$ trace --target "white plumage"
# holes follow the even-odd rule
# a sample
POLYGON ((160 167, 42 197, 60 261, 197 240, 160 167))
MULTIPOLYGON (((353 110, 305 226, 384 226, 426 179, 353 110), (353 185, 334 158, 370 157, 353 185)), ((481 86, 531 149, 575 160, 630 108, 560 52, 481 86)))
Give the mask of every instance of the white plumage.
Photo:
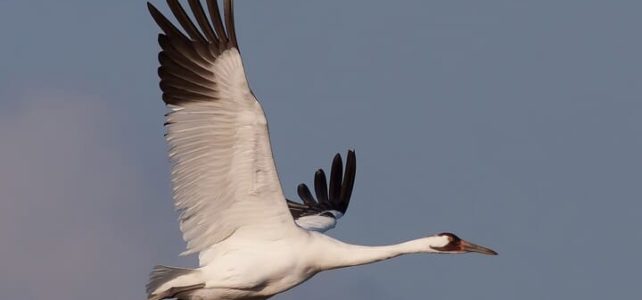
MULTIPOLYGON (((305 216, 301 217, 296 220, 296 224, 301 227, 311 231, 324 232, 334 228, 336 225, 338 217, 329 217, 318 215, 312 215, 310 216, 305 216)), ((339 215, 340 213, 335 211, 331 211, 339 215)))
POLYGON ((304 204, 285 200, 273 161, 266 119, 263 110, 248 85, 235 36, 232 1, 225 0, 225 18, 220 15, 217 0, 207 0, 208 17, 199 0, 188 0, 197 27, 177 0, 167 0, 168 5, 185 32, 180 31, 148 2, 151 14, 163 31, 159 38, 161 48, 159 73, 164 100, 168 109, 166 117, 166 138, 172 163, 172 180, 175 205, 180 214, 180 228, 187 243, 187 254, 199 254, 199 269, 182 269, 157 266, 152 273, 147 289, 149 299, 169 298, 214 300, 221 299, 264 299, 298 285, 320 271, 374 262, 407 253, 461 253, 474 251, 489 254, 494 251, 464 241, 449 232, 395 245, 378 247, 355 246, 343 243, 320 233, 334 227, 337 221, 346 211, 352 190, 356 168, 354 152, 349 152, 345 173, 339 154, 333 162, 329 189, 322 169, 315 174, 315 200, 306 185, 300 185, 298 190, 304 204))
POLYGON ((272 157, 266 121, 262 108, 249 90, 238 51, 231 48, 225 52, 210 66, 214 74, 209 85, 216 86, 208 92, 209 96, 217 101, 190 102, 169 106, 170 111, 167 115, 167 140, 170 146, 170 157, 172 161, 172 178, 177 209, 181 212, 180 221, 181 230, 189 246, 186 254, 197 253, 233 235, 245 234, 254 230, 284 233, 296 229, 284 199, 272 157))

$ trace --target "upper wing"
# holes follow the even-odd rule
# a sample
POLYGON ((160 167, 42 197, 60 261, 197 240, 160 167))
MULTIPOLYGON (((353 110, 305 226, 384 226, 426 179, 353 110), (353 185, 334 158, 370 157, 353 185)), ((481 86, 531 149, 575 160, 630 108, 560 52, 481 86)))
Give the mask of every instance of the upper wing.
POLYGON ((304 203, 298 203, 287 199, 287 201, 290 212, 295 219, 296 224, 305 229, 315 231, 324 232, 335 227, 336 221, 346 213, 349 203, 354 184, 356 169, 356 156, 354 150, 349 150, 347 157, 345 173, 343 175, 343 164, 340 154, 336 154, 333 160, 330 178, 329 188, 324 171, 320 168, 315 174, 315 193, 318 200, 315 200, 306 184, 300 184, 297 189, 298 194, 304 203))
POLYGON ((161 66, 158 70, 163 97, 168 109, 166 116, 166 139, 170 148, 169 154, 172 162, 172 179, 175 204, 180 214, 180 228, 187 243, 187 254, 199 252, 232 236, 251 239, 274 238, 297 228, 288 212, 272 156, 266 120, 263 110, 248 86, 237 44, 234 27, 232 0, 225 0, 225 27, 216 0, 208 0, 209 21, 199 0, 190 0, 189 4, 198 24, 198 28, 188 16, 177 0, 168 0, 169 7, 188 36, 182 33, 152 5, 148 3, 149 12, 165 34, 159 34, 159 43, 162 49, 159 56, 161 66))

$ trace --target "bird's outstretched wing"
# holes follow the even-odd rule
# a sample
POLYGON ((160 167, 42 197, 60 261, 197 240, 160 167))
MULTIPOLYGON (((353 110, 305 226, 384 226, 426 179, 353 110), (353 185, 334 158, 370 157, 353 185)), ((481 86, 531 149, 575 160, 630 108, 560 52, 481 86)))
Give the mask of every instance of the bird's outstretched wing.
POLYGON ((266 119, 261 106, 249 88, 238 48, 235 31, 232 0, 224 0, 224 18, 222 18, 216 0, 207 0, 208 17, 199 0, 188 0, 196 25, 177 0, 167 0, 169 7, 185 34, 152 5, 148 3, 150 13, 163 32, 157 39, 162 49, 159 55, 160 67, 158 71, 164 101, 168 109, 166 116, 166 134, 172 166, 171 175, 175 205, 180 214, 180 228, 187 243, 187 254, 200 252, 200 265, 207 264, 207 258, 203 256, 203 251, 229 238, 238 237, 252 240, 273 239, 285 236, 292 230, 298 230, 288 210, 273 161, 266 119))
POLYGON ((342 159, 340 154, 336 154, 332 163, 329 186, 323 169, 319 169, 315 174, 314 183, 316 198, 311 194, 310 190, 306 184, 300 184, 297 189, 298 194, 303 203, 287 200, 288 205, 290 212, 294 218, 297 225, 307 230, 324 232, 335 227, 337 220, 345 214, 349 205, 350 199, 352 193, 356 172, 356 156, 354 150, 349 150, 347 157, 345 170, 344 174, 342 159))

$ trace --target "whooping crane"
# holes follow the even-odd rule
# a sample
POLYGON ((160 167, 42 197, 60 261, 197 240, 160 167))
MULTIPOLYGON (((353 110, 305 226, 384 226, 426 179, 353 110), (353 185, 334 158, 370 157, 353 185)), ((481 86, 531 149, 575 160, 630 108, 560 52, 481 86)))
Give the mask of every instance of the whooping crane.
POLYGON ((335 157, 332 168, 329 189, 323 171, 318 171, 315 177, 316 201, 305 184, 297 189, 304 203, 285 201, 272 156, 266 118, 246 79, 235 33, 232 0, 224 0, 224 18, 220 15, 217 0, 207 0, 208 15, 199 0, 188 0, 196 25, 177 0, 166 1, 185 33, 176 27, 148 2, 150 13, 163 32, 157 37, 162 50, 159 55, 162 97, 168 109, 166 116, 166 139, 168 143, 175 205, 180 214, 180 228, 187 243, 185 254, 198 254, 199 268, 183 269, 158 266, 154 268, 147 288, 148 300, 171 298, 211 300, 226 299, 265 299, 296 286, 322 271, 371 263, 410 253, 460 253, 473 252, 496 255, 494 251, 463 240, 451 233, 438 234, 394 245, 374 247, 347 244, 323 234, 345 213, 351 195, 356 169, 355 153, 348 152, 345 174, 340 156, 335 157))

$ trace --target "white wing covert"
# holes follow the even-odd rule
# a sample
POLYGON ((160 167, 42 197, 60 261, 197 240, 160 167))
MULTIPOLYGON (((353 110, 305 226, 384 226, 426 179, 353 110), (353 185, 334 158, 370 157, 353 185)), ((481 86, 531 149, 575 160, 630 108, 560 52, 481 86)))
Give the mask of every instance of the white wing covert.
POLYGON ((189 4, 199 27, 195 25, 177 0, 168 0, 169 7, 188 36, 184 34, 148 2, 148 7, 154 19, 164 33, 159 35, 158 40, 162 50, 158 56, 161 66, 158 70, 163 97, 168 109, 166 116, 166 139, 169 145, 169 154, 172 164, 172 180, 175 205, 180 214, 180 228, 187 243, 187 254, 197 253, 218 243, 233 235, 239 238, 250 234, 252 239, 285 234, 296 227, 286 205, 272 156, 266 119, 263 110, 248 86, 235 36, 232 1, 225 0, 225 21, 221 17, 216 0, 208 0, 209 21, 199 0, 190 0, 189 4))

